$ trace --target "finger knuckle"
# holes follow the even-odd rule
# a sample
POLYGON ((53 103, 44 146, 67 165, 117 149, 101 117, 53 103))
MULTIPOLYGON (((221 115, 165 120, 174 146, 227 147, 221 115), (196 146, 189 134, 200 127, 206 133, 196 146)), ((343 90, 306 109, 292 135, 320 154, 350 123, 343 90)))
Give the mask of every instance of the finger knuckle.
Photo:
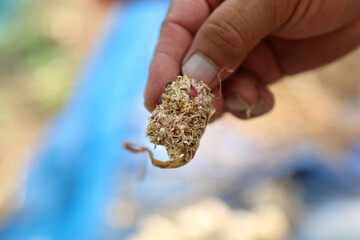
POLYGON ((220 51, 225 54, 229 55, 230 54, 234 56, 238 56, 244 53, 246 44, 246 40, 243 35, 230 20, 223 20, 221 21, 212 21, 207 24, 204 30, 206 36, 210 43, 220 51))
POLYGON ((161 27, 161 32, 163 32, 167 30, 171 30, 175 29, 175 24, 172 20, 166 19, 162 22, 161 27))

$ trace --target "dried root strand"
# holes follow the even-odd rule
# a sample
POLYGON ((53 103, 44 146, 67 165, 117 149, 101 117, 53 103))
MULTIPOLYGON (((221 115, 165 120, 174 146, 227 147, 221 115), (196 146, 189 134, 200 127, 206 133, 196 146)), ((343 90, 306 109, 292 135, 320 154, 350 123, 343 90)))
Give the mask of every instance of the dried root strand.
POLYGON ((222 81, 221 74, 224 70, 225 71, 229 73, 234 73, 234 70, 232 69, 230 69, 226 67, 222 68, 217 74, 217 77, 219 81, 219 89, 220 95, 219 97, 223 96, 222 95, 222 81))
POLYGON ((161 168, 177 168, 186 164, 187 163, 184 159, 180 159, 176 161, 161 161, 154 158, 153 155, 152 151, 149 148, 137 146, 134 144, 127 142, 124 143, 124 148, 134 153, 140 153, 147 152, 151 161, 154 166, 161 168))

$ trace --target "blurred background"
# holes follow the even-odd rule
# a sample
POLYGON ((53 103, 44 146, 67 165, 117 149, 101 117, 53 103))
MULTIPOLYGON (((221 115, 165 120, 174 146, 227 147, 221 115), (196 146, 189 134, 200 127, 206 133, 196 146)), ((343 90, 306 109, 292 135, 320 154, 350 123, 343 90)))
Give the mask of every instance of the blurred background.
MULTIPOLYGON (((134 155, 124 150, 121 143, 127 141, 152 148, 144 135, 149 115, 143 107, 143 92, 150 62, 161 24, 169 4, 169 0, 139 0, 127 1, 93 0, 56 0, 49 3, 44 0, 0 0, 0 240, 27 239, 118 239, 141 240, 153 239, 206 240, 359 240, 360 234, 360 49, 333 63, 319 69, 286 78, 271 87, 276 97, 276 107, 269 115, 249 121, 240 121, 227 114, 209 126, 194 161, 181 168, 172 170, 163 170, 152 167, 146 155, 134 155)), ((166 153, 161 149, 154 153, 160 159, 167 159, 166 153)))

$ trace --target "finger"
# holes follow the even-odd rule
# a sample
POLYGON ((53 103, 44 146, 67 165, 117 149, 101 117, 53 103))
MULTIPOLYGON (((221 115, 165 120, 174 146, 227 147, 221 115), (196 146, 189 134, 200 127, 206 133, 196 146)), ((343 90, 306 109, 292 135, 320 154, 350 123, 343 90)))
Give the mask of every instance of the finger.
POLYGON ((237 69, 240 65, 249 51, 253 49, 262 39, 285 22, 289 18, 296 7, 297 0, 290 0, 286 1, 278 0, 271 0, 267 1, 259 0, 243 0, 240 5, 238 0, 227 0, 220 5, 209 17, 201 27, 197 33, 187 54, 184 61, 183 72, 192 77, 203 81, 213 87, 217 85, 216 74, 219 68, 237 69))
POLYGON ((253 50, 248 53, 241 66, 241 69, 251 73, 257 77, 261 82, 265 84, 269 84, 274 82, 279 79, 284 75, 284 71, 278 61, 276 53, 272 48, 270 44, 269 45, 266 39, 258 44, 253 50))
POLYGON ((241 68, 257 76, 263 83, 268 84, 272 83, 281 78, 282 75, 287 74, 291 74, 314 68, 335 60, 348 52, 360 44, 360 23, 355 22, 333 33, 305 40, 292 40, 273 37, 264 40, 250 52, 249 52, 241 66, 241 68))
POLYGON ((279 63, 285 74, 294 74, 306 70, 315 68, 335 60, 344 55, 355 48, 360 45, 360 17, 358 20, 332 33, 309 39, 301 40, 290 40, 274 37, 270 37, 268 42, 271 44, 272 48, 276 54, 279 63))
POLYGON ((150 67, 149 76, 144 95, 145 101, 145 106, 150 110, 152 110, 158 102, 164 86, 168 82, 174 79, 181 71, 181 63, 193 40, 193 36, 209 15, 213 8, 215 8, 220 2, 220 0, 174 0, 171 4, 167 15, 163 23, 158 43, 150 67))
POLYGON ((242 72, 230 77, 227 81, 224 82, 224 110, 231 113, 237 117, 242 119, 246 119, 256 117, 264 114, 268 112, 272 109, 274 104, 274 100, 272 95, 269 89, 258 79, 253 75, 242 71, 242 72))
POLYGON ((326 34, 334 31, 354 21, 359 16, 360 8, 360 4, 359 0, 344 0, 340 2, 337 0, 315 1, 301 0, 291 18, 281 28, 277 29, 275 34, 280 37, 295 39, 314 37, 326 34))

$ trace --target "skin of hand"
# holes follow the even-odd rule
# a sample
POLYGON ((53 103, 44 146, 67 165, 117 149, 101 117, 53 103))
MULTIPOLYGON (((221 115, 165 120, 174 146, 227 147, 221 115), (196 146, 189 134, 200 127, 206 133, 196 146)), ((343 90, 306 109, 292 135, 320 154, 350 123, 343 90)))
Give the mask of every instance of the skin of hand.
POLYGON ((242 119, 259 116, 271 110, 274 104, 274 99, 267 85, 279 80, 282 76, 293 74, 320 66, 339 58, 359 46, 360 42, 360 0, 209 0, 172 0, 167 15, 162 25, 159 40, 150 67, 149 77, 145 90, 145 106, 149 111, 153 110, 158 102, 164 86, 177 75, 184 74, 206 83, 212 88, 215 95, 219 96, 219 81, 216 74, 223 68, 232 69, 234 74, 223 70, 221 74, 222 84, 222 96, 215 99, 213 103, 216 109, 215 118, 227 111, 242 119))

